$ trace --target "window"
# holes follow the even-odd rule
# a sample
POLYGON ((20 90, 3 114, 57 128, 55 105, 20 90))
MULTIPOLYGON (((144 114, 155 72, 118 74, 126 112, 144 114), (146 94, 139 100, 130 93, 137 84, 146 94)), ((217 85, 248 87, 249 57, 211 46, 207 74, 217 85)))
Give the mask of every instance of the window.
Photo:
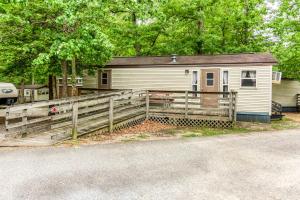
POLYGON ((214 73, 207 73, 206 76, 206 85, 209 86, 213 86, 214 84, 214 73))
POLYGON ((242 70, 241 77, 241 86, 244 87, 256 87, 256 71, 254 70, 244 70, 243 72, 242 70))
POLYGON ((272 74, 272 83, 275 83, 280 84, 281 80, 282 74, 281 72, 273 71, 272 74))
POLYGON ((193 71, 192 86, 192 91, 198 91, 198 72, 197 71, 193 71))
MULTIPOLYGON (((228 82, 228 71, 223 71, 223 85, 222 83, 223 86, 222 91, 224 92, 228 92, 229 91, 228 82)), ((226 97, 229 95, 225 95, 225 94, 222 96, 226 97)))
MULTIPOLYGON (((198 91, 198 71, 193 71, 192 76, 192 91, 198 91)), ((192 95, 195 97, 198 95, 196 93, 192 95)))
POLYGON ((108 73, 107 72, 103 72, 101 76, 101 84, 103 85, 107 85, 108 83, 108 73))

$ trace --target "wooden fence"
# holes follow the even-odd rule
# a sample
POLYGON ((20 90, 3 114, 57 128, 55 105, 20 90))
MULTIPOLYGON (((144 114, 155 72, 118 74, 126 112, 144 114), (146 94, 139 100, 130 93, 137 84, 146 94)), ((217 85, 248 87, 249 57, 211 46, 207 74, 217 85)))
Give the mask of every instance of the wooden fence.
POLYGON ((146 119, 155 120, 164 123, 170 123, 182 126, 214 126, 229 127, 236 119, 236 108, 237 96, 236 92, 203 92, 181 91, 136 91, 126 90, 124 91, 114 91, 103 94, 97 94, 63 99, 11 106, 6 109, 6 116, 5 125, 8 135, 36 133, 51 131, 54 138, 61 137, 70 137, 71 132, 73 136, 85 134, 99 129, 110 132, 142 122, 146 119))
POLYGON ((69 136, 72 131, 74 135, 78 134, 82 134, 106 127, 110 132, 123 126, 127 123, 131 123, 145 118, 146 108, 146 92, 140 91, 119 91, 105 94, 101 94, 84 96, 59 100, 41 102, 14 106, 7 108, 6 113, 6 129, 8 133, 17 134, 35 133, 45 131, 52 131, 55 136, 65 135, 69 136))
POLYGON ((205 92, 183 91, 167 91, 149 90, 150 99, 149 114, 150 119, 165 123, 170 123, 178 125, 187 126, 204 126, 231 127, 236 120, 237 93, 233 91, 229 92, 205 92))

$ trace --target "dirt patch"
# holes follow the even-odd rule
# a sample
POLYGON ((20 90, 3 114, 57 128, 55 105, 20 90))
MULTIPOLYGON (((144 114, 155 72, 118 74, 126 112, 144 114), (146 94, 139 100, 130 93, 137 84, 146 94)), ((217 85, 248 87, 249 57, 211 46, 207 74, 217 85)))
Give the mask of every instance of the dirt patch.
POLYGON ((109 134, 110 133, 103 134, 95 132, 78 139, 79 140, 75 142, 73 141, 67 141, 59 145, 67 146, 71 145, 84 144, 92 144, 107 143, 122 142, 126 142, 140 140, 152 140, 163 139, 167 137, 171 137, 174 136, 173 131, 174 130, 176 130, 176 126, 158 123, 159 122, 148 121, 144 121, 144 122, 138 125, 120 130, 109 134))
POLYGON ((284 113, 285 117, 296 122, 299 122, 300 124, 300 113, 284 113))

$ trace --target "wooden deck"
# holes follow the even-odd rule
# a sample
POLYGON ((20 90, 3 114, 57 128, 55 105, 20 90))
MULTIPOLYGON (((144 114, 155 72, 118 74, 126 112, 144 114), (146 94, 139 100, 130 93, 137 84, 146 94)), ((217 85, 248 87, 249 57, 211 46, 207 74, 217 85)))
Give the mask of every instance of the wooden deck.
POLYGON ((94 131, 109 132, 134 125, 140 123, 146 119, 158 121, 162 123, 171 123, 180 126, 211 126, 230 127, 236 119, 236 100, 237 94, 234 92, 202 92, 180 91, 136 91, 127 90, 123 91, 114 91, 98 94, 68 98, 64 99, 40 102, 11 106, 6 109, 5 114, 5 135, 9 137, 40 135, 40 138, 47 138, 53 141, 59 141, 73 137, 84 135, 94 131))

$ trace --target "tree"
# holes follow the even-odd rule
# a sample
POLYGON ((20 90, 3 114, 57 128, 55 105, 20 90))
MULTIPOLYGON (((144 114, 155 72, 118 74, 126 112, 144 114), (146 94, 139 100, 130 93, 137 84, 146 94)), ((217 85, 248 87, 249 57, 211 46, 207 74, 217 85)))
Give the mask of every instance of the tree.
MULTIPOLYGON (((64 96, 66 96, 66 90, 68 70, 68 63, 73 60, 79 62, 82 69, 94 70, 96 66, 102 66, 110 59, 112 52, 112 46, 105 34, 102 33, 100 23, 104 14, 101 9, 102 3, 87 1, 88 0, 72 1, 61 1, 49 0, 47 1, 28 1, 7 4, 3 4, 4 11, 2 11, 0 24, 1 26, 0 31, 2 38, 0 58, 1 62, 0 66, 5 66, 6 70, 2 74, 10 72, 11 77, 21 78, 26 81, 35 74, 44 79, 49 77, 54 74, 63 73, 64 81, 64 96), (22 75, 30 74, 25 78, 22 75)), ((73 72, 76 67, 73 61, 73 72)), ((73 82, 76 75, 76 73, 73 73, 73 82)))
POLYGON ((278 59, 279 63, 279 69, 283 72, 283 76, 287 78, 296 79, 300 80, 300 22, 299 24, 300 16, 300 1, 296 0, 279 0, 279 7, 273 19, 270 24, 270 27, 273 32, 274 47, 272 49, 274 53, 278 59))

